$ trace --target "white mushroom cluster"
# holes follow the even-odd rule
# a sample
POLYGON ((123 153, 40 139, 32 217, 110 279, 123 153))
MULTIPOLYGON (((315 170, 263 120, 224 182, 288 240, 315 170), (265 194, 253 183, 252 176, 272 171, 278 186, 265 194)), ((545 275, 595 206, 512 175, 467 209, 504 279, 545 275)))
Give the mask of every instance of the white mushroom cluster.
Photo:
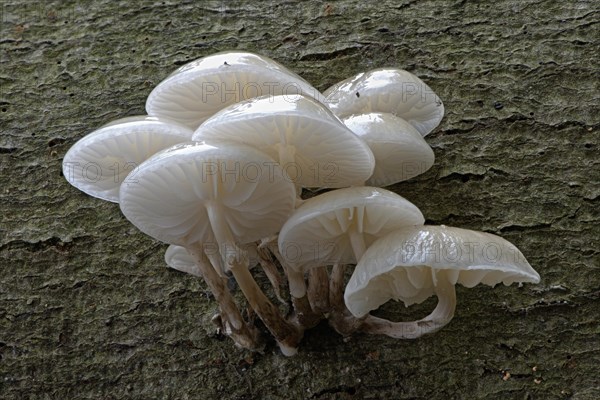
POLYGON ((119 204, 123 215, 144 233, 170 245, 164 257, 170 267, 204 279, 220 308, 214 319, 220 330, 241 347, 258 351, 264 344, 264 331, 256 325, 256 314, 286 355, 295 354, 304 332, 326 318, 334 329, 344 335, 360 332, 387 335, 396 338, 414 338, 440 329, 452 319, 456 306, 455 284, 472 287, 480 283, 491 285, 539 281, 539 276, 516 247, 499 236, 447 226, 427 226, 419 208, 399 195, 381 188, 414 177, 432 167, 435 154, 423 138, 437 126, 445 113, 441 100, 423 81, 406 71, 388 68, 362 73, 338 83, 321 94, 305 80, 269 58, 246 52, 225 52, 199 59, 177 69, 151 92, 145 105, 148 115, 125 118, 107 124, 76 142, 63 158, 63 174, 71 184, 87 194, 119 204), (428 316, 412 322, 392 322, 369 313, 393 298, 408 306, 436 295, 439 304, 428 316), (232 275, 248 303, 239 304, 227 282, 232 275), (270 287, 258 284, 251 268, 261 267, 270 282, 270 287), (334 189, 304 200, 303 189, 334 189))

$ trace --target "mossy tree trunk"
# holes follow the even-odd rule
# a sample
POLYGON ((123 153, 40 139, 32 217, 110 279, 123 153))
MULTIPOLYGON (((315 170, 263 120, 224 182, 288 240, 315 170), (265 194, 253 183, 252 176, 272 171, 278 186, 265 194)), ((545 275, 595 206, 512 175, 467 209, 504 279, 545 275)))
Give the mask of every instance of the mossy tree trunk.
MULTIPOLYGON (((327 2, 145 1, 141 2, 83 1, 1 1, 0 74, 0 216, 0 398, 63 399, 88 398, 293 399, 395 398, 400 399, 561 399, 600 399, 600 360, 599 145, 600 118, 599 81, 600 10, 596 1, 341 1, 327 2), (436 153, 435 167, 415 180, 392 187, 420 207, 430 223, 453 225, 500 234, 518 246, 542 277, 540 285, 458 288, 458 310, 451 324, 436 334, 412 342, 358 335, 345 342, 325 325, 308 332, 297 357, 283 358, 271 342, 264 354, 243 353, 216 335, 209 320, 217 308, 202 281, 164 268, 164 246, 144 236, 123 219, 117 206, 87 196, 68 185, 60 173, 62 156, 76 140, 109 120, 144 112, 145 96, 175 67, 196 58, 231 48, 263 53, 283 63, 321 89, 358 72, 382 66, 402 67, 422 77, 442 98, 448 111, 439 129, 427 138, 436 153)), ((435 303, 434 299, 410 310, 391 303, 380 312, 391 319, 423 317, 435 303)))

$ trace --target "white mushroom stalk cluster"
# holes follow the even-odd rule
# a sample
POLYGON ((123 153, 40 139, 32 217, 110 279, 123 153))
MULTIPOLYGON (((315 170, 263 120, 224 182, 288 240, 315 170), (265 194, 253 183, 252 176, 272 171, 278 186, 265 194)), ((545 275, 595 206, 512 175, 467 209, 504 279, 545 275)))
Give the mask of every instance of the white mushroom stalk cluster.
POLYGON ((118 203, 124 216, 145 234, 170 245, 164 257, 170 267, 204 279, 220 308, 214 319, 221 331, 244 349, 259 350, 264 346, 264 330, 257 325, 257 315, 285 355, 294 355, 305 331, 325 319, 342 335, 362 332, 411 339, 440 329, 452 319, 456 305, 455 284, 466 286, 538 282, 540 277, 514 245, 495 235, 446 226, 427 226, 419 208, 399 195, 381 188, 416 176, 432 166, 435 154, 423 138, 439 124, 445 110, 440 99, 425 83, 407 71, 388 68, 362 73, 334 85, 322 94, 303 79, 269 58, 246 52, 225 52, 206 57, 178 68, 151 92, 146 102, 147 115, 115 120, 79 140, 64 156, 63 174, 73 186, 92 196, 118 203), (408 306, 436 295, 439 303, 430 314, 417 321, 393 322, 369 313, 393 298, 408 306), (261 267, 271 285, 258 285, 252 267, 261 267), (246 301, 241 303, 227 283, 232 276, 246 301), (334 189, 304 200, 303 189, 334 189))

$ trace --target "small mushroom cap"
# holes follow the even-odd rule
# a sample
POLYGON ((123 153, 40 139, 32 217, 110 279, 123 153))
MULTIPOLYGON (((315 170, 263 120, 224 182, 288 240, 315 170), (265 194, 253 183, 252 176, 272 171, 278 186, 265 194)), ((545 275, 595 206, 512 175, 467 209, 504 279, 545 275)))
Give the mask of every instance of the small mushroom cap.
POLYGON ((173 269, 199 277, 203 276, 202 275, 194 259, 183 246, 170 245, 165 253, 165 261, 168 266, 173 269))
POLYGON ((303 187, 343 187, 355 184, 361 184, 371 176, 375 163, 373 155, 366 143, 355 135, 328 109, 313 99, 300 95, 265 96, 244 101, 233 105, 216 114, 201 125, 193 135, 193 140, 225 140, 253 146, 280 162, 291 180, 303 187), (280 159, 280 150, 289 155, 291 163, 280 159))
POLYGON ((270 58, 246 52, 222 52, 193 61, 181 67, 156 86, 149 96, 146 103, 146 111, 151 115, 168 117, 195 129, 206 119, 224 107, 250 98, 266 95, 296 94, 300 93, 317 98, 321 98, 321 94, 306 81, 270 58))
POLYGON ((63 174, 70 184, 89 195, 108 201, 119 202, 119 187, 129 174, 145 160, 157 152, 178 143, 190 140, 193 132, 188 128, 167 119, 147 116, 135 116, 116 120, 107 124, 85 136, 73 145, 66 154, 63 160, 63 174))
POLYGON ((216 242, 208 215, 209 210, 220 213, 227 222, 233 238, 240 243, 254 242, 278 232, 294 208, 295 192, 293 184, 284 179, 282 170, 267 155, 251 147, 229 143, 209 144, 201 142, 185 142, 160 152, 140 165, 132 183, 121 185, 120 206, 124 216, 143 232, 164 242, 183 246, 216 242))
POLYGON ((370 113, 351 116, 343 120, 344 124, 358 136, 365 141, 375 156, 375 168, 373 174, 365 184, 372 186, 386 186, 409 179, 425 172, 433 165, 435 156, 432 149, 414 127, 404 120, 389 113, 370 113))
POLYGON ((396 69, 382 68, 359 74, 335 84, 324 92, 326 102, 334 113, 342 119, 354 114, 361 114, 373 112, 391 113, 407 121, 412 125, 424 136, 438 126, 444 114, 444 107, 440 99, 427 84, 414 75, 404 70, 396 69))
POLYGON ((278 242, 280 252, 290 267, 302 272, 314 267, 337 263, 353 264, 357 262, 351 243, 349 232, 353 229, 361 235, 367 247, 379 237, 405 226, 421 225, 425 222, 423 215, 415 205, 397 194, 384 189, 373 187, 352 187, 328 192, 307 200, 298 208, 281 229, 278 242))
POLYGON ((492 286, 502 282, 506 285, 516 282, 539 283, 540 275, 532 268, 523 255, 513 244, 494 234, 443 226, 406 227, 388 234, 372 244, 357 265, 345 291, 345 303, 354 316, 361 317, 391 299, 403 301, 406 306, 423 301, 434 294, 437 280, 445 279, 452 284, 459 283, 469 288, 481 283, 492 286))
MULTIPOLYGON (((195 260, 184 247, 175 245, 169 245, 165 253, 165 261, 168 266, 173 269, 196 276, 201 277, 202 275, 196 264, 195 260)), ((244 250, 248 253, 249 263, 250 267, 255 267, 258 263, 258 256, 255 244, 247 244, 242 246, 244 250)), ((203 244, 204 251, 212 251, 218 254, 218 246, 215 242, 211 244, 203 244)), ((209 263, 214 260, 220 264, 214 267, 218 270, 223 270, 222 261, 221 256, 211 258, 210 261, 207 257, 205 262, 209 263)))

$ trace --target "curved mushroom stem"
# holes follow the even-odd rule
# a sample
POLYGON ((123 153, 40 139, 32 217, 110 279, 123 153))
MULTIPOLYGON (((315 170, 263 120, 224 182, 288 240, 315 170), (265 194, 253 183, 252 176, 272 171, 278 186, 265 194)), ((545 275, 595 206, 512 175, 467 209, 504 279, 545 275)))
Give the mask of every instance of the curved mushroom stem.
MULTIPOLYGON (((345 336, 349 335, 360 329, 366 318, 357 318, 353 316, 345 306, 344 297, 344 279, 345 265, 335 264, 332 271, 330 285, 330 300, 332 307, 329 319, 330 325, 339 333, 345 336)), ((356 224, 354 222, 347 231, 355 258, 357 262, 361 259, 366 250, 366 246, 363 233, 358 231, 356 224)))
POLYGON ((449 282, 445 277, 438 280, 435 290, 438 300, 438 304, 431 314, 420 320, 409 322, 392 322, 388 320, 368 315, 360 329, 367 333, 388 335, 393 338, 402 339, 414 339, 426 334, 435 332, 450 322, 454 314, 456 303, 456 299, 455 286, 449 282))
POLYGON ((325 314, 330 311, 329 298, 329 278, 326 266, 324 266, 309 269, 308 276, 308 285, 307 294, 310 305, 315 312, 321 314, 325 314))
MULTIPOLYGON (((345 265, 339 264, 335 264, 333 267, 330 280, 329 295, 329 299, 331 307, 330 312, 328 317, 330 325, 340 334, 347 336, 361 328, 365 318, 357 318, 352 315, 345 306, 344 297, 344 279, 345 265)), ((356 222, 353 222, 348 228, 347 232, 354 255, 357 262, 361 259, 366 250, 366 246, 363 233, 359 231, 356 222)))
POLYGON ((251 307, 261 319, 267 328, 275 338, 283 354, 287 356, 294 355, 297 351, 297 347, 302 337, 303 332, 283 318, 278 309, 269 300, 258 285, 249 270, 247 254, 237 246, 232 233, 226 220, 225 220, 218 204, 213 203, 206 206, 212 229, 221 247, 220 252, 226 265, 233 275, 251 307))
POLYGON ((330 283, 330 297, 331 310, 329 318, 329 323, 340 335, 348 336, 357 331, 364 322, 364 318, 357 318, 353 316, 345 306, 344 297, 344 275, 346 266, 342 264, 334 264, 331 274, 330 283))
POLYGON ((250 325, 245 322, 232 296, 223 280, 218 274, 215 268, 206 262, 201 244, 186 247, 188 252, 195 260, 197 266, 205 281, 218 303, 221 311, 221 320, 224 331, 226 335, 231 337, 239 346, 252 350, 256 350, 260 348, 260 334, 256 327, 250 325))
POLYGON ((295 312, 295 318, 302 329, 308 329, 317 325, 321 319, 321 316, 313 312, 307 294, 307 289, 304 274, 298 272, 286 264, 275 243, 271 243, 267 246, 279 262, 288 278, 289 287, 293 305, 295 312))
POLYGON ((345 336, 349 336, 362 328, 366 317, 358 318, 354 317, 349 311, 343 311, 341 312, 336 312, 331 314, 329 321, 330 326, 334 328, 340 335, 345 336))

